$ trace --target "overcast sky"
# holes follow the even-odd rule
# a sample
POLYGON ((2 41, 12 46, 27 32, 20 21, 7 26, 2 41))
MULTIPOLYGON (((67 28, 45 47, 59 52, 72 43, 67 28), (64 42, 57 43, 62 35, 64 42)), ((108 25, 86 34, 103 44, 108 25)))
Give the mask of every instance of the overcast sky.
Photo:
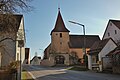
POLYGON ((32 50, 30 51, 31 59, 35 54, 36 51, 38 54, 38 56, 42 56, 43 54, 44 49, 50 44, 51 40, 50 32, 54 27, 56 20, 58 12, 58 7, 60 7, 60 9, 64 22, 66 26, 70 31, 70 34, 82 35, 83 34, 82 29, 82 27, 68 22, 70 20, 78 22, 84 24, 86 29, 86 34, 89 35, 99 35, 101 39, 102 37, 106 27, 109 20, 110 19, 120 20, 120 0, 33 0, 31 4, 32 5, 33 5, 35 9, 31 12, 29 13, 25 13, 24 16, 25 27, 26 35, 26 47, 28 47, 32 50))

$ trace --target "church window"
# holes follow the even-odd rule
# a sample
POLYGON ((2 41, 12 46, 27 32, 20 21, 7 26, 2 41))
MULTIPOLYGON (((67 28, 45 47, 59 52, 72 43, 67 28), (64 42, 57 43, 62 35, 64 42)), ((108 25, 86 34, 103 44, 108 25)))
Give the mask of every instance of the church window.
POLYGON ((108 36, 110 36, 110 33, 108 31, 108 36))
POLYGON ((62 45, 62 42, 59 43, 62 45))
POLYGON ((60 38, 62 38, 62 33, 60 33, 60 38))
POLYGON ((117 34, 117 30, 115 30, 115 34, 117 34))

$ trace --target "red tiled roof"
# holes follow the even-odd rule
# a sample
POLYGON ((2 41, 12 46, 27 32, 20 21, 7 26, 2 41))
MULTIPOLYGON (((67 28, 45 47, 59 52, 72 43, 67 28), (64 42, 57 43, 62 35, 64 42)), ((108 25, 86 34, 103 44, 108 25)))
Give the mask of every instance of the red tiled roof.
POLYGON ((57 19, 54 29, 53 28, 52 32, 70 32, 65 26, 64 22, 61 15, 60 11, 59 10, 57 19))

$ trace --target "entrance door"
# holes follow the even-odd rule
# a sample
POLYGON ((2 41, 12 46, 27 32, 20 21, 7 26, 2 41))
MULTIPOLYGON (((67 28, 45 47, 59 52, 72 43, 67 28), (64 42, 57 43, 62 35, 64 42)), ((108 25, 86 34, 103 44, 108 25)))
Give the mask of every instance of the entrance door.
POLYGON ((64 56, 60 55, 59 55, 55 57, 56 64, 64 64, 64 60, 65 60, 64 56))

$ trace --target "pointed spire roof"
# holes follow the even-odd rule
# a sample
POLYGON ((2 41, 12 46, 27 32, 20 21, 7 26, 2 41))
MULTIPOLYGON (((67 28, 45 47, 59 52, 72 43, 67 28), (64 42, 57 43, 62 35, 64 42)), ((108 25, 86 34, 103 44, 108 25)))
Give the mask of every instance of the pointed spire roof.
POLYGON ((54 32, 70 32, 65 26, 65 25, 60 12, 60 8, 58 8, 58 14, 55 26, 53 30, 51 31, 54 32))

